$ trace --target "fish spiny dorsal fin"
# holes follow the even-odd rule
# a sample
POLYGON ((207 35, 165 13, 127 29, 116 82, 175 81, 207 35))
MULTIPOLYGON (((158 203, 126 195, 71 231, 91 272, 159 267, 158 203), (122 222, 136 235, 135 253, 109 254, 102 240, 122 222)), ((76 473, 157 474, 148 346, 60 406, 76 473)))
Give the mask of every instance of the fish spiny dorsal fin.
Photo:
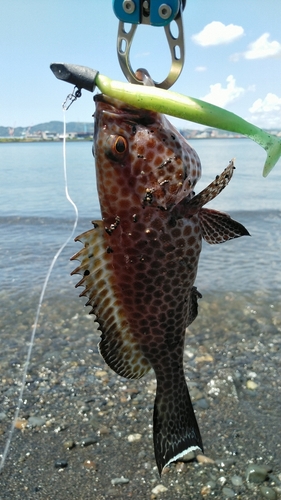
POLYGON ((90 313, 95 314, 102 333, 99 348, 102 355, 107 364, 118 374, 127 378, 139 378, 146 374, 150 369, 150 365, 143 355, 134 337, 126 320, 126 316, 122 302, 118 296, 117 289, 112 262, 112 254, 114 250, 108 246, 106 239, 104 226, 102 221, 93 222, 95 228, 86 232, 75 238, 75 241, 79 241, 84 244, 83 248, 70 259, 73 260, 79 260, 80 264, 71 274, 79 274, 83 276, 81 280, 77 283, 76 287, 81 286, 85 287, 80 296, 87 296, 89 300, 86 304, 92 306, 90 313))
POLYGON ((199 212, 200 224, 203 238, 210 244, 215 244, 222 243, 229 240, 240 237, 240 236, 249 235, 249 233, 243 225, 236 221, 232 219, 229 215, 215 210, 209 209, 201 209, 199 212))

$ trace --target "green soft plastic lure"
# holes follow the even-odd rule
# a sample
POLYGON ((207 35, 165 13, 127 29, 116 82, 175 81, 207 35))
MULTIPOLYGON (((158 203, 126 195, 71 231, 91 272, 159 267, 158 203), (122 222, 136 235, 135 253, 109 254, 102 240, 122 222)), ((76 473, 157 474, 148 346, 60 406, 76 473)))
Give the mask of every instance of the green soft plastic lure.
POLYGON ((50 67, 57 78, 73 84, 79 89, 83 88, 93 93, 96 85, 101 92, 111 97, 116 98, 132 106, 170 115, 176 117, 209 126, 238 133, 248 137, 264 148, 267 154, 263 172, 265 178, 273 168, 281 156, 281 139, 268 133, 243 119, 237 115, 219 107, 198 99, 186 96, 167 90, 147 85, 140 85, 120 82, 109 78, 90 68, 77 65, 61 63, 53 63, 50 67))
POLYGON ((184 119, 194 122, 213 127, 238 133, 248 137, 264 148, 267 153, 267 157, 265 163, 262 176, 266 177, 273 168, 281 156, 281 139, 270 134, 250 123, 233 113, 219 107, 198 99, 182 95, 171 91, 149 86, 139 85, 112 80, 104 75, 98 74, 94 82, 102 93, 121 100, 136 107, 146 109, 184 119))

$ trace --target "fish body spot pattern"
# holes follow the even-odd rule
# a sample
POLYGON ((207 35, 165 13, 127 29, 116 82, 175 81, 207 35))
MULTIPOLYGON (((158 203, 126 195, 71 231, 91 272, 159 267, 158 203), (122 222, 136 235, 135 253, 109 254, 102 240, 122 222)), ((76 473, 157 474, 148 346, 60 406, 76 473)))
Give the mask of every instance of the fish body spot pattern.
POLYGON ((157 381, 157 386, 153 419, 155 456, 159 473, 169 464, 192 450, 204 451, 202 441, 186 383, 183 367, 183 357, 186 327, 197 317, 200 294, 194 285, 203 238, 211 244, 219 243, 248 234, 246 228, 225 214, 203 206, 216 197, 231 179, 235 167, 233 161, 199 194, 195 195, 194 188, 201 175, 201 162, 195 151, 163 115, 150 111, 137 109, 115 99, 100 94, 95 97, 96 108, 93 152, 95 157, 98 194, 101 208, 102 220, 93 222, 94 227, 77 238, 84 246, 72 259, 79 261, 79 266, 72 272, 83 276, 76 286, 84 286, 81 296, 87 296, 91 312, 96 316, 101 333, 100 352, 107 364, 119 375, 129 378, 140 378, 153 368, 157 381))

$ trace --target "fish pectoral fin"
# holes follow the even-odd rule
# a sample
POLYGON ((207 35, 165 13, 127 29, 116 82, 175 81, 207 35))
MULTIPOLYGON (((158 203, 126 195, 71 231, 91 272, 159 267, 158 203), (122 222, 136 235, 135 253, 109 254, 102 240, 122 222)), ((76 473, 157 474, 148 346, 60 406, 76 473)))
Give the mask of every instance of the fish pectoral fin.
POLYGON ((228 214, 211 209, 202 208, 199 212, 199 217, 202 234, 203 238, 210 244, 215 244, 222 243, 226 241, 246 235, 251 235, 244 226, 238 222, 232 219, 228 214))
POLYGON ((70 259, 77 260, 81 263, 71 274, 79 274, 83 276, 76 285, 85 287, 80 296, 87 296, 89 301, 85 304, 92 307, 90 314, 95 314, 101 333, 101 340, 99 346, 100 352, 106 362, 117 374, 129 378, 139 378, 146 374, 151 368, 134 337, 127 320, 123 302, 118 293, 112 260, 113 249, 109 247, 103 221, 95 221, 94 228, 77 237, 74 241, 79 241, 85 246, 70 259))
POLYGON ((234 164, 234 160, 231 160, 228 165, 223 171, 220 175, 217 175, 213 182, 212 182, 204 189, 199 193, 192 198, 188 203, 188 209, 191 211, 195 211, 199 209, 208 203, 212 200, 227 186, 231 179, 235 168, 234 164))
POLYGON ((235 168, 234 164, 234 160, 231 160, 228 165, 223 171, 220 175, 217 175, 213 182, 212 181, 209 185, 196 195, 190 199, 189 196, 185 198, 174 207, 174 215, 178 218, 192 217, 194 214, 199 212, 202 208, 205 205, 211 201, 227 186, 231 179, 235 168))

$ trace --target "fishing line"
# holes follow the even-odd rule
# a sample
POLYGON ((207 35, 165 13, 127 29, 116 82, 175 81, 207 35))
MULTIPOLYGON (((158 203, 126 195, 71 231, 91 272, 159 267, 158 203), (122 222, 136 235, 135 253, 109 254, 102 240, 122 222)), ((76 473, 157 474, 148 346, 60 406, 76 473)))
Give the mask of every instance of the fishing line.
POLYGON ((8 454, 21 407, 23 403, 23 394, 25 385, 33 347, 41 308, 50 276, 53 270, 55 264, 59 256, 72 238, 76 229, 78 221, 78 209, 75 203, 71 198, 68 191, 66 160, 66 118, 65 113, 67 108, 63 104, 63 168, 64 174, 65 194, 67 199, 74 209, 75 213, 75 218, 72 230, 69 236, 61 246, 53 258, 47 273, 40 296, 36 314, 34 323, 30 339, 28 351, 26 358, 18 400, 17 406, 4 450, 1 458, 0 467, 0 473, 2 472, 8 454))

